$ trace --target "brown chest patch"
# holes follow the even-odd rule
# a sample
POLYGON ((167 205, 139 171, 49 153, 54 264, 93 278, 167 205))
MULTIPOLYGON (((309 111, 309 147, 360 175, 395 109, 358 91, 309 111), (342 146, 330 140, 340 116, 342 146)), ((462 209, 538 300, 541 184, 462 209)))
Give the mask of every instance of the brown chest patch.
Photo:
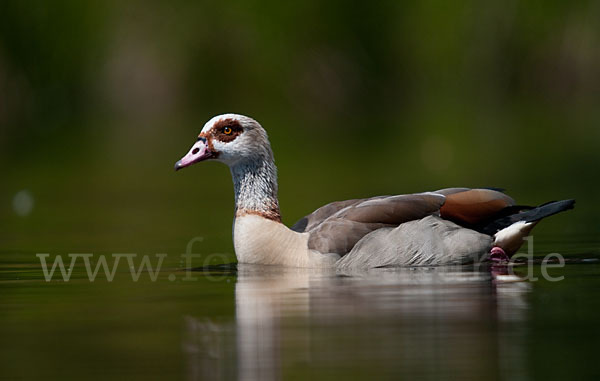
POLYGON ((278 209, 274 208, 263 211, 243 209, 238 209, 235 214, 236 217, 241 217, 247 215, 255 215, 277 222, 282 222, 280 214, 278 209))

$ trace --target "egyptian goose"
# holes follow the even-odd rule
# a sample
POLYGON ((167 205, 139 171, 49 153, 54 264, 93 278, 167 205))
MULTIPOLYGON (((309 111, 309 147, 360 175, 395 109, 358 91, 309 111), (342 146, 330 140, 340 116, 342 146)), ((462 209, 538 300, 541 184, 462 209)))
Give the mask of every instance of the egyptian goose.
POLYGON ((238 262, 245 263, 302 267, 369 268, 388 266, 410 266, 472 263, 483 259, 505 261, 520 248, 524 238, 542 218, 574 207, 574 200, 551 202, 535 207, 518 206, 512 198, 496 189, 451 188, 415 194, 384 196, 335 202, 325 205, 303 218, 289 229, 281 221, 277 192, 277 172, 267 133, 258 122, 246 116, 235 114, 225 114, 214 117, 205 124, 196 142, 185 156, 175 164, 175 171, 201 161, 216 160, 228 165, 232 175, 235 193, 234 246, 238 262))

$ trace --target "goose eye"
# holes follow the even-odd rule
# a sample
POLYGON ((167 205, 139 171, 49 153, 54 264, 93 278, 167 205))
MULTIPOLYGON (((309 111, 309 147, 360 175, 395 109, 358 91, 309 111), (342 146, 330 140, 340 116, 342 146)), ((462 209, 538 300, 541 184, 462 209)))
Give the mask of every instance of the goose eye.
POLYGON ((223 131, 226 135, 230 135, 232 133, 232 129, 229 127, 225 127, 223 130, 223 131))

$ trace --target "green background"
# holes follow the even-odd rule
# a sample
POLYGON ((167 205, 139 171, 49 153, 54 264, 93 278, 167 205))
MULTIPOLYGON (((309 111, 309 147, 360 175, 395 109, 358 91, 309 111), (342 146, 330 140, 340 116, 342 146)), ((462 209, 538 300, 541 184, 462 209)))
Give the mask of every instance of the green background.
POLYGON ((577 198, 577 211, 554 218, 536 229, 541 233, 597 234, 597 194, 600 133, 600 7, 598 2, 532 1, 491 2, 399 1, 366 2, 150 1, 3 1, 0 5, 0 166, 3 180, 0 189, 0 246, 3 251, 68 252, 181 253, 189 239, 202 235, 206 251, 233 254, 231 241, 232 189, 229 171, 219 163, 205 163, 175 174, 172 164, 187 152, 204 123, 214 115, 226 112, 246 113, 259 121, 268 130, 279 171, 281 204, 284 221, 289 224, 327 202, 349 198, 423 191, 451 186, 502 186, 522 204, 536 204, 556 199, 577 198), (14 213, 14 196, 26 189, 35 203, 26 217, 14 213))

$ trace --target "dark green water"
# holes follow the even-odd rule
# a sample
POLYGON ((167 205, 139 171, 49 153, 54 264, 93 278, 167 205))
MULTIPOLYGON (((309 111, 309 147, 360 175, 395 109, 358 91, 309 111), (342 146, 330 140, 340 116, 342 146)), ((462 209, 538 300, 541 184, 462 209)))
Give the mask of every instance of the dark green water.
MULTIPOLYGON (((68 282, 63 281, 57 270, 53 280, 47 283, 35 252, 3 252, 0 270, 0 350, 1 376, 10 379, 104 379, 111 377, 130 379, 164 378, 198 380, 218 377, 248 379, 325 379, 347 377, 358 379, 533 379, 592 379, 600 376, 596 353, 600 337, 600 266, 597 241, 565 236, 559 244, 548 237, 535 238, 540 241, 532 274, 539 280, 511 282, 509 278, 495 279, 493 270, 464 267, 385 269, 346 274, 324 271, 248 266, 212 266, 187 273, 179 254, 168 253, 154 282, 147 270, 141 272, 138 281, 133 281, 127 264, 119 266, 112 282, 107 281, 102 269, 94 282, 90 282, 80 257, 68 282), (543 279, 540 259, 548 252, 565 252, 566 266, 547 269, 550 276, 565 278, 555 282, 543 279)), ((516 276, 527 276, 527 266, 522 264, 515 269, 516 276)), ((211 264, 205 256, 193 259, 193 264, 211 264)), ((153 267, 158 259, 151 255, 153 267)))

